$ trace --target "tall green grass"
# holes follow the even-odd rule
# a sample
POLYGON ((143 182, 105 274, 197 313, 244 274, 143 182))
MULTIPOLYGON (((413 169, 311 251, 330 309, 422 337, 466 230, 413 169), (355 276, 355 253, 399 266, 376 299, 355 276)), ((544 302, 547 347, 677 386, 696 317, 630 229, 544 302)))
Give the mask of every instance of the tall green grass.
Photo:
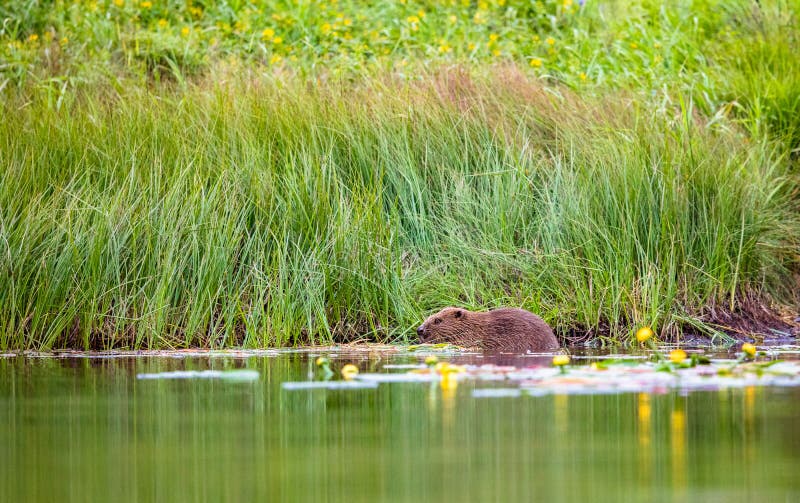
POLYGON ((56 104, 42 92, 21 92, 3 102, 0 142, 0 340, 1 348, 259 346, 355 340, 408 340, 425 313, 452 303, 477 308, 516 304, 540 313, 564 335, 574 330, 624 341, 633 324, 653 324, 664 337, 675 337, 686 324, 704 326, 700 316, 708 304, 735 311, 741 299, 755 296, 775 305, 792 302, 800 232, 796 188, 785 148, 763 136, 754 136, 723 115, 706 120, 689 97, 672 101, 619 92, 580 97, 565 88, 545 87, 509 67, 495 67, 491 78, 446 69, 412 84, 392 77, 311 85, 304 79, 264 77, 239 69, 175 88, 97 88, 70 94, 56 104))

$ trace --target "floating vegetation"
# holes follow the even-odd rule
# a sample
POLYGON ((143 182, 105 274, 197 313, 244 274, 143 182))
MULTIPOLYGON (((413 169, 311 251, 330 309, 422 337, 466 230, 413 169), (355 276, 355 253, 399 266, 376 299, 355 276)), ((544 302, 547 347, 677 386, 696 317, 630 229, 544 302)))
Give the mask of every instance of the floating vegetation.
POLYGON ((232 370, 228 371, 208 370, 200 371, 176 371, 153 373, 143 373, 137 374, 137 379, 143 380, 162 379, 219 379, 231 381, 256 381, 259 377, 259 372, 252 370, 232 370))
MULTIPOLYGON (((339 370, 343 380, 283 383, 284 389, 359 389, 359 384, 370 387, 381 384, 416 383, 439 384, 443 391, 454 391, 460 382, 472 382, 476 388, 471 391, 473 397, 480 398, 535 396, 554 394, 603 394, 637 392, 664 393, 675 390, 683 393, 750 386, 800 386, 800 360, 783 361, 775 358, 775 350, 759 351, 754 344, 745 343, 735 358, 713 358, 701 351, 676 348, 665 354, 657 347, 647 356, 612 355, 599 359, 587 356, 572 357, 562 354, 552 356, 551 365, 527 366, 491 364, 456 364, 441 360, 435 355, 427 355, 422 362, 405 364, 387 364, 382 367, 385 372, 360 373, 354 364, 346 364, 339 370), (492 382, 492 386, 482 388, 480 384, 492 382), (587 362, 579 365, 573 364, 574 360, 587 362)), ((319 361, 330 363, 325 357, 319 357, 316 364, 329 372, 317 378, 328 379, 333 372, 325 365, 320 365, 319 361)), ((795 346, 780 347, 782 354, 797 355, 799 349, 795 346)))

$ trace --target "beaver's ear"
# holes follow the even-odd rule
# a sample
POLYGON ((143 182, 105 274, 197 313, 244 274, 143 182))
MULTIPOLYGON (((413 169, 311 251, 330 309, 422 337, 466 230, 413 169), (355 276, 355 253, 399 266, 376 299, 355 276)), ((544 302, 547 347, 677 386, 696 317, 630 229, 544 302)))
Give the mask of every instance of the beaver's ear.
POLYGON ((454 317, 457 318, 461 318, 463 314, 464 313, 460 310, 456 310, 454 314, 454 317))

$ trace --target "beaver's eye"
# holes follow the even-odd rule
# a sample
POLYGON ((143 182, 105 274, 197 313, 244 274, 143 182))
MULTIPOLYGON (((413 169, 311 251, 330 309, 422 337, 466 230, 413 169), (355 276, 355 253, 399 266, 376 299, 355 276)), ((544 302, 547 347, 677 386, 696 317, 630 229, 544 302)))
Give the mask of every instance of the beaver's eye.
POLYGON ((435 320, 434 318, 434 324, 438 324, 441 323, 441 319, 440 318, 436 318, 435 320))

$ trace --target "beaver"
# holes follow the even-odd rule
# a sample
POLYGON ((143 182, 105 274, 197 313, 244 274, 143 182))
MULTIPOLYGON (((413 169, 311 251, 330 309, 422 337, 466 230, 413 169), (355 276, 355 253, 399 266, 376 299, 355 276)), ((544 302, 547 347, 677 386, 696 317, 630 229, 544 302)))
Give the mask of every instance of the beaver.
POLYGON ((543 319, 528 311, 517 308, 503 308, 482 312, 475 312, 456 307, 447 307, 427 318, 417 330, 421 343, 440 343, 445 342, 467 347, 479 347, 490 352, 541 352, 557 350, 560 346, 550 326, 543 319))

